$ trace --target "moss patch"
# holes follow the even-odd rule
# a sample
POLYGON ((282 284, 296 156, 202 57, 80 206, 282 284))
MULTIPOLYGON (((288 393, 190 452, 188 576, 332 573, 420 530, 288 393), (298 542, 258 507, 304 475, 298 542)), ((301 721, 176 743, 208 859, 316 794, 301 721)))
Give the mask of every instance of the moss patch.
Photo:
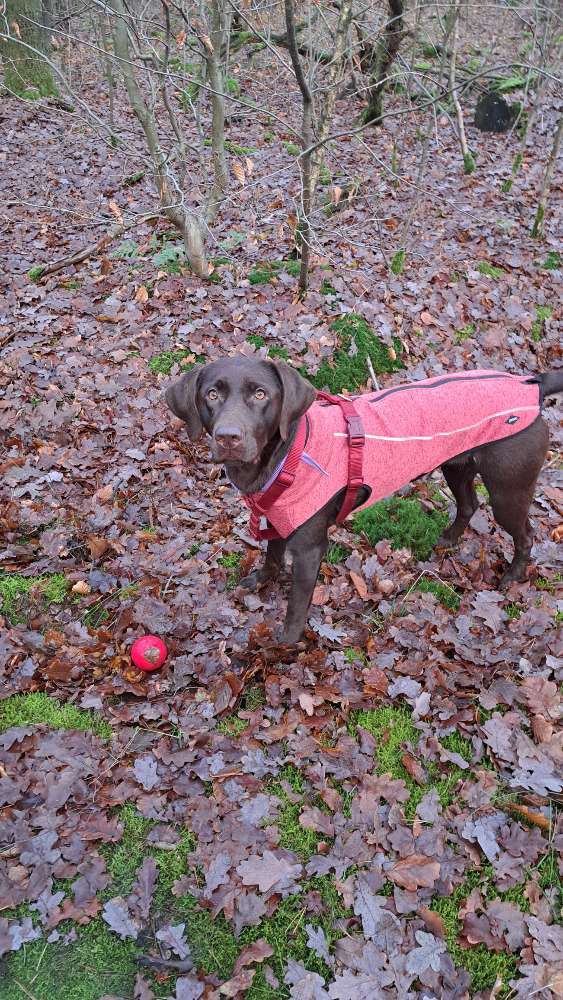
POLYGON ((423 593, 433 593, 441 604, 446 608, 452 611, 459 611, 460 601, 459 595, 453 588, 431 577, 424 576, 415 584, 415 589, 423 593))
POLYGON ((216 728, 223 734, 232 738, 236 738, 247 729, 249 724, 246 720, 242 719, 235 715, 231 715, 221 720, 216 728))
POLYGON ((272 282, 280 272, 284 271, 295 277, 299 276, 300 268, 300 262, 297 260, 272 260, 257 263, 253 269, 248 273, 248 279, 251 285, 264 284, 272 282))
POLYGON ((331 565, 336 565, 345 561, 351 551, 345 546, 339 543, 332 543, 328 548, 325 557, 325 561, 331 565))
POLYGON ((0 595, 1 601, 0 612, 10 624, 16 624, 25 622, 31 609, 32 598, 37 594, 38 602, 44 607, 53 604, 63 604, 69 587, 65 576, 59 573, 33 577, 26 577, 16 573, 0 574, 0 595))
POLYGON ((445 924, 445 937, 449 952, 455 965, 466 970, 471 977, 473 993, 491 988, 499 977, 503 985, 498 997, 505 998, 510 994, 509 980, 514 978, 518 968, 519 960, 517 956, 502 952, 489 951, 484 944, 465 949, 457 942, 463 925, 458 916, 460 908, 475 885, 480 885, 483 880, 483 872, 477 872, 456 888, 450 896, 436 898, 431 905, 431 909, 439 913, 445 924))
POLYGON ((153 355, 148 362, 148 366, 151 372, 155 373, 168 375, 176 364, 180 365, 184 371, 190 370, 194 365, 195 361, 185 361, 186 358, 193 358, 193 354, 188 349, 179 349, 172 351, 164 351, 153 355))
POLYGON ((333 323, 332 327, 337 333, 338 345, 330 361, 324 361, 316 374, 311 380, 318 389, 328 388, 330 392, 339 393, 345 389, 351 391, 358 389, 365 385, 370 374, 367 364, 368 356, 376 374, 395 371, 404 368, 401 358, 402 347, 398 338, 393 338, 393 346, 391 351, 374 333, 364 317, 351 313, 342 316, 333 323))
POLYGON ((388 538, 393 548, 409 547, 417 559, 423 559, 428 557, 448 521, 448 514, 443 510, 426 511, 418 500, 394 497, 376 503, 355 515, 352 522, 352 531, 365 534, 371 545, 388 538))
MULTIPOLYGON (((359 725, 371 733, 376 739, 377 774, 391 774, 393 778, 404 780, 410 793, 409 798, 405 805, 405 814, 408 819, 413 819, 418 804, 427 792, 434 788, 437 792, 442 806, 445 807, 452 802, 454 789, 458 781, 467 775, 463 769, 450 764, 440 765, 434 762, 423 762, 428 776, 428 783, 420 786, 411 776, 403 763, 404 750, 416 751, 420 733, 414 725, 410 711, 405 706, 397 707, 383 706, 377 709, 357 712, 352 715, 350 727, 352 733, 356 734, 359 725)), ((466 759, 471 759, 472 752, 470 744, 457 734, 452 737, 444 737, 441 741, 444 746, 451 751, 459 753, 466 759)))
MULTIPOLYGON (((302 860, 306 860, 317 851, 318 842, 326 838, 322 835, 312 830, 305 829, 299 825, 299 816, 305 803, 304 797, 305 785, 300 769, 289 763, 280 772, 279 778, 268 783, 268 792, 281 800, 282 805, 278 813, 275 823, 280 832, 280 846, 297 854, 302 860), (284 780, 289 783, 293 791, 303 797, 295 803, 291 800, 280 783, 284 780)), ((321 799, 318 804, 322 805, 321 799)))
POLYGON ((70 729, 90 731, 95 735, 105 739, 111 738, 112 728, 109 723, 90 710, 82 710, 71 704, 64 704, 42 692, 32 692, 24 694, 14 694, 0 702, 0 732, 16 727, 32 724, 45 724, 54 729, 70 729))
POLYGON ((474 323, 468 323, 463 327, 455 331, 454 339, 457 344, 461 343, 465 340, 470 338, 474 336, 476 331, 476 327, 474 323))
POLYGON ((531 331, 531 335, 533 342, 540 342, 543 332, 545 321, 551 317, 553 312, 552 307, 548 305, 549 306, 536 306, 536 317, 532 325, 531 331))
POLYGON ((240 578, 241 572, 241 564, 243 557, 241 553, 235 552, 229 552, 221 556, 218 560, 220 565, 230 570, 227 577, 227 588, 232 589, 236 586, 240 578))
POLYGON ((493 279, 498 280, 505 276, 506 272, 502 269, 490 264, 488 261, 481 261, 478 265, 477 270, 482 274, 493 279))

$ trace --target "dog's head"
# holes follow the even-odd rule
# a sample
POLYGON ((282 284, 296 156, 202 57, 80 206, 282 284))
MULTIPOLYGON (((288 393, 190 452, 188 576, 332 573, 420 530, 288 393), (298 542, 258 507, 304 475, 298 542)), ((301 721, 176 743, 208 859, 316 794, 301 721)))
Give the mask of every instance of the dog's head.
POLYGON ((231 463, 258 463, 266 445, 278 431, 282 440, 287 440, 292 423, 304 414, 315 398, 315 388, 296 371, 285 363, 251 359, 241 356, 221 359, 204 366, 197 365, 165 391, 166 402, 175 415, 185 421, 190 439, 195 441, 205 429, 211 438, 213 455, 217 461, 231 463))

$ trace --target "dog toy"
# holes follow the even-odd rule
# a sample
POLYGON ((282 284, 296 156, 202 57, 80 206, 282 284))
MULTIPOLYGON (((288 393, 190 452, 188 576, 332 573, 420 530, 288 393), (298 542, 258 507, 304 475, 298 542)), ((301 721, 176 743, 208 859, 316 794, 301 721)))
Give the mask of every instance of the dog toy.
POLYGON ((147 672, 155 671, 161 667, 167 658, 168 652, 166 645, 163 640, 156 636, 152 635, 145 635, 135 640, 131 648, 131 658, 135 666, 141 670, 147 672))

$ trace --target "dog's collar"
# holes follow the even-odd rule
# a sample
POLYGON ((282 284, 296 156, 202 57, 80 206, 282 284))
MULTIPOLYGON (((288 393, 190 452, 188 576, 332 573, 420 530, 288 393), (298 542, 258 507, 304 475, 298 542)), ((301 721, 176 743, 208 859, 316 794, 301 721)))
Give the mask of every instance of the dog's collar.
POLYGON ((250 526, 250 533, 258 540, 266 540, 279 537, 274 528, 260 529, 260 520, 262 515, 266 515, 270 508, 282 494, 293 484, 298 466, 308 434, 308 424, 306 417, 302 417, 299 422, 294 439, 288 453, 260 492, 244 494, 242 498, 251 511, 250 526))

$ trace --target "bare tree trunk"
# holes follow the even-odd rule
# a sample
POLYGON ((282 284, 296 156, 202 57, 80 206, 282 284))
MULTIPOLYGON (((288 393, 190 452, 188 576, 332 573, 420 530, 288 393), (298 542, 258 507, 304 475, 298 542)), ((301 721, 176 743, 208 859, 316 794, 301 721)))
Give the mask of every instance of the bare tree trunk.
POLYGON ((220 61, 220 56, 225 35, 221 5, 221 0, 211 0, 211 47, 204 45, 208 77, 211 88, 212 120, 212 155, 214 178, 206 219, 211 222, 216 216, 228 185, 228 174, 225 147, 224 127, 225 117, 224 84, 220 61))
POLYGON ((58 92, 54 82, 52 70, 41 54, 47 54, 48 39, 43 23, 43 14, 41 0, 5 0, 0 9, 0 53, 2 57, 5 87, 11 93, 24 98, 56 96, 58 92))
POLYGON ((533 237, 543 237, 544 222, 550 191, 563 133, 563 114, 559 120, 553 141, 544 176, 535 218, 531 233, 533 237))
POLYGON ((297 47, 293 0, 285 0, 285 12, 288 46, 296 79, 301 93, 303 109, 302 116, 301 141, 304 152, 300 158, 301 168, 301 205, 298 211, 298 230, 301 247, 301 265, 299 279, 299 288, 302 295, 307 291, 311 230, 310 219, 313 200, 312 177, 312 154, 309 150, 312 144, 313 103, 310 89, 305 78, 297 47))
POLYGON ((113 33, 115 57, 119 60, 125 86, 131 107, 143 129, 152 163, 153 172, 159 194, 161 208, 164 214, 183 236, 187 258, 192 269, 199 277, 208 277, 209 271, 203 243, 201 222, 185 205, 182 191, 161 147, 154 114, 145 101, 137 79, 131 57, 125 7, 122 0, 112 0, 116 16, 113 33))
POLYGON ((373 71, 371 75, 370 86, 368 94, 368 105, 362 117, 365 123, 379 124, 383 110, 382 103, 389 70, 398 52, 402 35, 403 0, 389 0, 390 16, 386 24, 383 35, 378 44, 373 71))
POLYGON ((339 16, 336 28, 334 50, 328 73, 326 95, 320 115, 319 126, 317 132, 317 140, 323 143, 314 154, 311 175, 311 189, 313 196, 316 189, 324 157, 324 144, 329 134, 333 118, 335 105, 339 90, 345 75, 348 33, 352 14, 352 6, 353 0, 342 0, 339 11, 339 16))
POLYGON ((456 66, 458 39, 459 2, 455 2, 451 10, 452 27, 451 28, 451 51, 449 71, 449 86, 452 100, 455 110, 459 137, 463 160, 465 174, 470 174, 474 172, 475 168, 475 162, 468 146, 466 136, 462 110, 457 93, 456 84, 456 66))

